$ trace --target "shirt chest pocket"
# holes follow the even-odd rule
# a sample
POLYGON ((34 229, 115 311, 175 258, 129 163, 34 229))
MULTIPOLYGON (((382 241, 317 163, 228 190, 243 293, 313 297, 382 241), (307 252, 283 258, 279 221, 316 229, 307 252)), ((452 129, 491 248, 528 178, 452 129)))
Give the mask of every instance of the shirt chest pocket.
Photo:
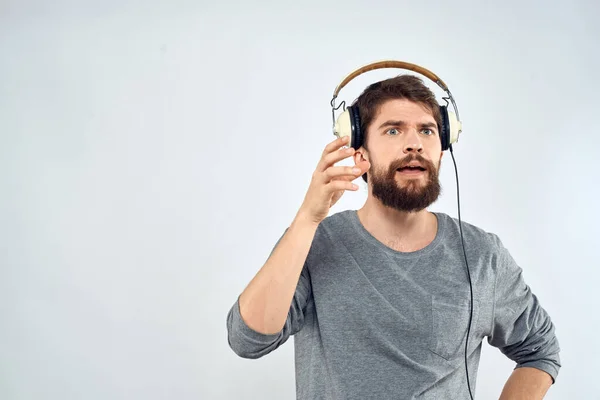
MULTIPOLYGON (((428 343, 430 351, 448 361, 454 360, 464 355, 465 344, 467 332, 469 328, 469 321, 471 312, 470 307, 470 299, 455 299, 433 295, 431 298, 431 331, 429 343, 428 343)), ((469 336, 469 350, 473 349, 475 344, 475 339, 473 333, 477 325, 479 314, 479 306, 477 300, 474 301, 473 314, 469 336)))

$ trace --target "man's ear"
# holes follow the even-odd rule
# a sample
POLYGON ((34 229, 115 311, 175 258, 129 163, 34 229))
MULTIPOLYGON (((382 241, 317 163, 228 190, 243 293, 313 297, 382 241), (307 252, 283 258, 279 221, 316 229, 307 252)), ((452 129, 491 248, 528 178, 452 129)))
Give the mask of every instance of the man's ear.
POLYGON ((367 155, 365 150, 362 146, 355 152, 354 156, 354 160, 355 164, 358 164, 359 162, 367 160, 368 162, 368 155, 367 155))

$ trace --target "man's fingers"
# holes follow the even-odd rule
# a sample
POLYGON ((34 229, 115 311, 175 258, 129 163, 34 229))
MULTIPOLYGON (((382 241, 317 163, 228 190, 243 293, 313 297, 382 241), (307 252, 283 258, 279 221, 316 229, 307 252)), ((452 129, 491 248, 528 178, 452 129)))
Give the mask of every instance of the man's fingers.
POLYGON ((323 175, 325 182, 328 182, 334 180, 348 180, 350 181, 356 179, 361 174, 361 170, 355 167, 345 166, 334 166, 336 167, 331 167, 326 170, 323 175))
POLYGON ((326 155, 347 144, 349 139, 349 137, 348 136, 344 136, 340 138, 337 138, 326 146, 323 152, 323 156, 327 156, 326 155))
POLYGON ((352 148, 341 148, 336 151, 327 154, 322 157, 318 165, 318 171, 322 172, 326 170, 338 162, 349 157, 353 156, 356 150, 352 148))

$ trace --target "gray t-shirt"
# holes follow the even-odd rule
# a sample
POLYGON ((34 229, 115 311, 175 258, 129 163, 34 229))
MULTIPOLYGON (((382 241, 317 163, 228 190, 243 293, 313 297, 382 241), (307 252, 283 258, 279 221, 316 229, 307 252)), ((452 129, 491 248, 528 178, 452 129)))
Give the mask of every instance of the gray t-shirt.
MULTIPOLYGON (((438 230, 434 241, 421 250, 407 253, 393 250, 376 239, 362 225, 354 209, 329 216, 319 225, 296 289, 284 328, 278 334, 264 335, 249 328, 240 316, 239 301, 235 302, 227 316, 228 343, 235 353, 244 358, 259 358, 276 349, 294 334, 297 400, 429 399, 469 399, 464 359, 464 349, 470 314, 470 292, 458 220, 437 212, 438 230)), ((520 367, 534 367, 547 372, 555 379, 560 368, 559 345, 551 319, 523 279, 522 272, 497 236, 463 221, 463 232, 473 288, 474 308, 468 348, 469 376, 474 397, 483 337, 520 367)))

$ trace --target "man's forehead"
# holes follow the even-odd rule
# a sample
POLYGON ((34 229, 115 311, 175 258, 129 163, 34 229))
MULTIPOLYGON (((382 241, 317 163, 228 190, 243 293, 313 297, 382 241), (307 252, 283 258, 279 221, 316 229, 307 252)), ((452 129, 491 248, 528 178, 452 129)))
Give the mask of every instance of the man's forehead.
POLYGON ((414 102, 404 99, 393 99, 395 100, 390 100, 384 103, 380 106, 374 120, 389 120, 387 119, 401 120, 408 122, 426 123, 427 122, 435 122, 435 118, 433 116, 431 111, 423 104, 414 102))

